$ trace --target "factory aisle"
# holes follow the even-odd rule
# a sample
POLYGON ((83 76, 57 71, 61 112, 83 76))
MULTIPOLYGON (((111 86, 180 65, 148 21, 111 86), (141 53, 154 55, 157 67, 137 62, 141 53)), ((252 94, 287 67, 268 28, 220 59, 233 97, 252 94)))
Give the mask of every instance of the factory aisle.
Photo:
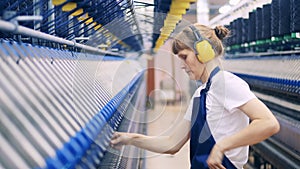
MULTIPOLYGON (((185 112, 186 106, 185 104, 183 105, 178 104, 174 105, 168 105, 164 106, 164 105, 156 102, 155 108, 148 111, 148 135, 165 135, 171 132, 171 129, 174 128, 177 123, 182 119, 185 112)), ((174 155, 153 153, 148 151, 146 153, 147 158, 146 163, 146 169, 189 169, 189 142, 184 145, 184 146, 179 152, 174 155)))

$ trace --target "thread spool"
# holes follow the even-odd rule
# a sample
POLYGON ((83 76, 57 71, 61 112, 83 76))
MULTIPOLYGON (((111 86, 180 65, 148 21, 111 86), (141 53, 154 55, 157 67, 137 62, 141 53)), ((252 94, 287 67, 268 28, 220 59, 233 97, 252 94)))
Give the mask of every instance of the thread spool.
POLYGON ((247 34, 248 36, 248 32, 249 20, 248 19, 242 19, 242 43, 246 43, 248 39, 247 34))
POLYGON ((252 12, 250 12, 249 17, 249 25, 248 29, 249 27, 248 32, 249 32, 248 37, 248 42, 251 42, 255 40, 256 32, 255 34, 256 30, 256 16, 255 18, 256 12, 254 11, 252 12))
POLYGON ((238 18, 236 21, 236 30, 237 34, 236 39, 237 44, 241 44, 242 42, 242 34, 243 36, 242 31, 242 18, 238 18))
POLYGON ((270 39, 271 37, 271 5, 269 4, 265 5, 264 5, 262 9, 262 37, 264 39, 270 39))
POLYGON ((290 33, 290 0, 280 0, 279 3, 280 8, 279 9, 279 35, 281 35, 282 36, 290 33))
POLYGON ((299 5, 300 1, 298 0, 291 0, 290 3, 291 17, 290 28, 292 33, 299 32, 300 32, 300 3, 299 5))
POLYGON ((235 19, 232 23, 232 38, 231 36, 232 40, 232 44, 234 45, 237 44, 237 27, 236 29, 237 22, 235 19))
POLYGON ((274 37, 279 35, 279 0, 273 0, 271 4, 271 36, 274 37))
POLYGON ((263 24, 262 15, 262 8, 257 8, 256 11, 255 15, 256 25, 255 23, 256 30, 255 35, 255 39, 258 40, 262 39, 262 22, 263 24))

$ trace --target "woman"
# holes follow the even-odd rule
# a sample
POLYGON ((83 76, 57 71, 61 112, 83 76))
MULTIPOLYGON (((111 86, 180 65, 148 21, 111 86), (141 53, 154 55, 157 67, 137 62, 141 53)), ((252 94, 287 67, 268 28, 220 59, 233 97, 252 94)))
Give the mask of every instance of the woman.
POLYGON ((190 156, 191 168, 209 168, 213 169, 236 168, 242 168, 248 159, 248 146, 259 142, 278 132, 280 127, 278 122, 271 112, 250 90, 246 82, 229 72, 220 70, 219 58, 224 54, 224 48, 221 41, 229 35, 229 29, 218 25, 215 30, 203 25, 195 24, 187 27, 180 33, 176 37, 172 46, 173 53, 177 55, 183 62, 182 67, 192 80, 200 80, 203 84, 197 89, 192 98, 183 120, 174 130, 173 134, 166 136, 149 136, 133 133, 115 133, 111 141, 112 146, 119 145, 133 145, 153 152, 175 154, 190 138, 190 156), (249 124, 249 117, 252 122, 249 124))

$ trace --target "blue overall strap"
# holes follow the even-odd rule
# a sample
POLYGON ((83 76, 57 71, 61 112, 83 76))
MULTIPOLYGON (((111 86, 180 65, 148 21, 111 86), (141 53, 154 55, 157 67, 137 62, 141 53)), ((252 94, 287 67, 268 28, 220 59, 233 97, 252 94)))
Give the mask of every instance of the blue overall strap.
MULTIPOLYGON (((190 147, 190 155, 191 169, 208 169, 208 166, 206 161, 215 143, 215 141, 212 135, 208 125, 206 121, 206 97, 210 87, 212 77, 220 71, 219 67, 216 67, 211 73, 205 88, 201 90, 200 95, 200 99, 199 97, 195 97, 193 101, 193 108, 191 124, 192 126, 191 130, 190 147)), ((225 155, 222 162, 222 165, 228 169, 234 169, 236 168, 229 160, 225 155)))

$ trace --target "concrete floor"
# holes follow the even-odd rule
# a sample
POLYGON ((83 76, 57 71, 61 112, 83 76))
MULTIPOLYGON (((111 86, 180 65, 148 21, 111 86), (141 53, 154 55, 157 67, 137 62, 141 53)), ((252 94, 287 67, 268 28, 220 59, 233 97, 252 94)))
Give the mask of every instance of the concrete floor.
MULTIPOLYGON (((148 111, 148 135, 166 135, 171 132, 175 125, 182 119, 186 109, 186 105, 177 104, 173 105, 169 105, 158 103, 156 103, 154 109, 148 111)), ((184 146, 179 152, 174 155, 162 154, 154 153, 147 151, 146 154, 147 157, 146 162, 146 169, 190 169, 189 160, 189 141, 184 146)))

